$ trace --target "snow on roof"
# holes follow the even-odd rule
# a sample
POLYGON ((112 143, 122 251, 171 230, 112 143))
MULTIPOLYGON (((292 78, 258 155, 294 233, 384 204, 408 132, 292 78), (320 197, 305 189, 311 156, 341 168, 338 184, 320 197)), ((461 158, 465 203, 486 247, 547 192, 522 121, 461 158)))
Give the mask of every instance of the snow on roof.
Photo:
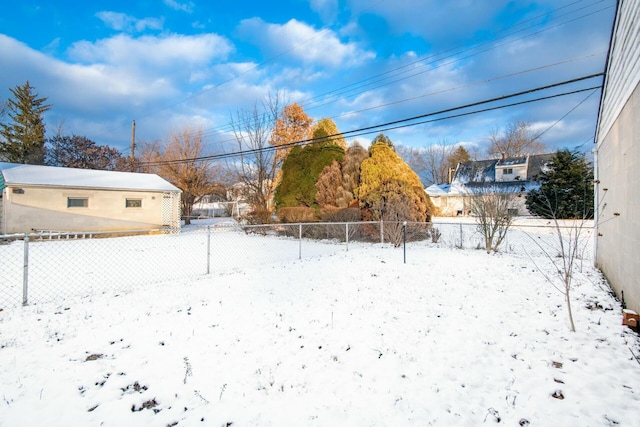
POLYGON ((6 185, 22 185, 84 188, 93 188, 117 190, 150 191, 181 191, 176 187, 156 174, 96 170, 8 163, 0 162, 0 173, 6 185))
POLYGON ((525 165, 527 162, 528 156, 523 156, 525 157, 516 157, 501 159, 497 162, 496 167, 505 167, 519 165, 525 165))
POLYGON ((425 191, 429 196, 435 196, 444 195, 448 193, 449 192, 450 184, 432 184, 432 185, 426 188, 425 191))
POLYGON ((453 184, 462 185, 472 182, 495 182, 495 165, 498 161, 495 159, 489 159, 491 160, 472 161, 459 163, 456 173, 454 177, 453 184))

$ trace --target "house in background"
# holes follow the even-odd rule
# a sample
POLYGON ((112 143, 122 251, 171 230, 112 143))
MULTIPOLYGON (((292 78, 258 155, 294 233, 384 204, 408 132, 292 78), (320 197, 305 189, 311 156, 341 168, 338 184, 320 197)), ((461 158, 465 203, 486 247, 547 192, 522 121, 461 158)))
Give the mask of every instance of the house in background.
POLYGON ((31 233, 35 231, 78 232, 89 231, 142 230, 165 228, 175 231, 180 231, 180 190, 157 175, 149 174, 94 170, 6 163, 0 162, 0 234, 31 233))
POLYGON ((531 190, 539 188, 539 184, 536 180, 541 171, 553 158, 555 154, 540 154, 520 157, 463 162, 457 165, 451 184, 433 184, 425 189, 435 207, 439 210, 439 216, 451 216, 470 215, 469 198, 475 194, 498 193, 513 193, 517 194, 512 210, 512 215, 529 215, 525 204, 526 196, 531 190))
POLYGON ((638 255, 640 238, 640 45, 640 1, 619 1, 611 40, 596 132, 596 147, 594 151, 595 179, 596 266, 602 271, 620 298, 624 295, 624 299, 629 309, 640 312, 640 264, 638 255))

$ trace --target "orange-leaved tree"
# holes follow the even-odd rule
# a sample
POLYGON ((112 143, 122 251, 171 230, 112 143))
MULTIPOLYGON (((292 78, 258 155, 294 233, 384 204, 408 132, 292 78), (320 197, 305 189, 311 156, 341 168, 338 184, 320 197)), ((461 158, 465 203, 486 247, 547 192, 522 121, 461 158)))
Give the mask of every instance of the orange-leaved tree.
POLYGON ((313 121, 296 102, 284 107, 278 114, 272 134, 269 143, 276 148, 276 161, 280 166, 291 149, 294 143, 307 140, 310 138, 311 125, 313 121))

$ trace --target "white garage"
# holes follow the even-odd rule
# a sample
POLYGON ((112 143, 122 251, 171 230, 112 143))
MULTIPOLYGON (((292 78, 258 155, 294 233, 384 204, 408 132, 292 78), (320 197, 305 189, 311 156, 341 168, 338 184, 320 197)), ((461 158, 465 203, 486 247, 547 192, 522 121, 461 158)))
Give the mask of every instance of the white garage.
POLYGON ((93 170, 6 163, 0 162, 0 234, 30 233, 44 231, 67 232, 142 230, 166 229, 175 232, 180 231, 180 190, 167 181, 155 174, 93 170))

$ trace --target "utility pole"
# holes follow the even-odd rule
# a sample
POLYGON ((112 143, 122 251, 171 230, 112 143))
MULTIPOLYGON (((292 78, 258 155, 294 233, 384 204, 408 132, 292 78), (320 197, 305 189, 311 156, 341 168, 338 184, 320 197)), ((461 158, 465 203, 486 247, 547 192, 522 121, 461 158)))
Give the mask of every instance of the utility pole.
POLYGON ((132 172, 135 172, 135 124, 135 120, 133 120, 132 123, 131 147, 130 158, 131 162, 131 166, 132 172))

